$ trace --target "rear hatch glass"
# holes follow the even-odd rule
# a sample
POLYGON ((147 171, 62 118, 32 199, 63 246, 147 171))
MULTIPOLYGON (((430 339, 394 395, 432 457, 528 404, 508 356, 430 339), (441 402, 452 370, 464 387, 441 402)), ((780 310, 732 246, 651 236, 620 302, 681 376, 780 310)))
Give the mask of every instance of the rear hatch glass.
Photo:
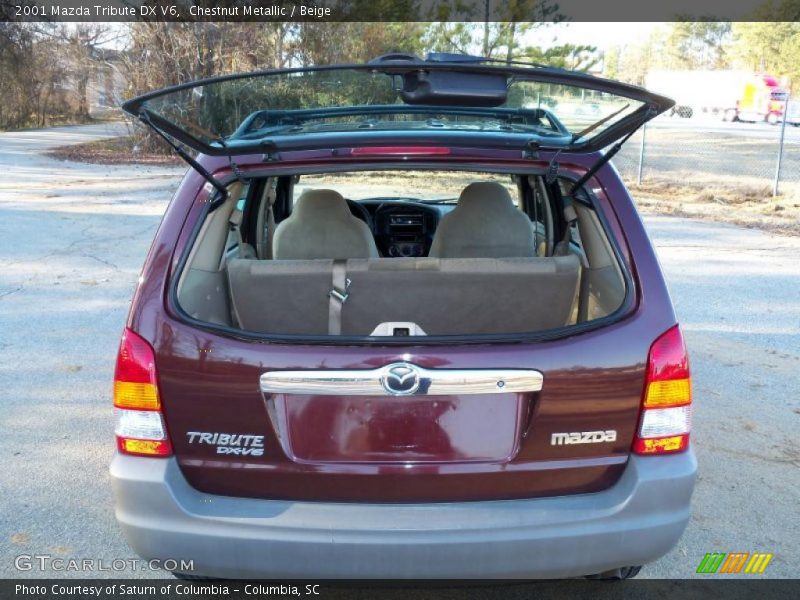
POLYGON ((262 152, 266 149, 321 147, 381 143, 389 135, 410 140, 433 139, 457 145, 463 143, 592 151, 602 149, 672 105, 672 101, 633 86, 560 69, 423 62, 397 62, 260 72, 215 78, 153 92, 127 102, 122 108, 201 152, 218 155, 262 152))

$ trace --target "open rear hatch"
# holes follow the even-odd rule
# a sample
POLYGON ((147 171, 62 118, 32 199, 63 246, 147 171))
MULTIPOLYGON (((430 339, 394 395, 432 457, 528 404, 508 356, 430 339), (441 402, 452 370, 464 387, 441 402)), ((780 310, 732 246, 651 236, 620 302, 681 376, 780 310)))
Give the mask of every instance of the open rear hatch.
POLYGON ((530 152, 542 149, 588 152, 600 150, 635 131, 643 123, 673 106, 674 101, 635 86, 599 78, 587 74, 538 65, 506 64, 483 58, 438 54, 423 60, 412 56, 389 55, 365 64, 274 70, 224 76, 171 87, 134 98, 124 103, 123 110, 197 151, 209 155, 275 154, 287 150, 374 146, 396 143, 423 145, 496 147, 530 152))

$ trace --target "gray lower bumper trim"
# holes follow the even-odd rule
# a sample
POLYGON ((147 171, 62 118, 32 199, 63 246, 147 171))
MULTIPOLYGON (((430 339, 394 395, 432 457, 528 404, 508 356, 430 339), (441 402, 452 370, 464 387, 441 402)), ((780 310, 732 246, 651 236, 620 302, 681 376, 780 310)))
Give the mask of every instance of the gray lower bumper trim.
POLYGON ((231 578, 536 578, 581 576, 622 566, 643 564, 659 558, 674 546, 687 524, 696 470, 696 459, 691 451, 671 457, 632 457, 618 484, 599 493, 523 500, 425 504, 357 504, 278 501, 215 496, 200 492, 188 485, 174 459, 162 460, 116 455, 111 466, 117 517, 131 546, 143 558, 194 560, 194 574, 231 578))

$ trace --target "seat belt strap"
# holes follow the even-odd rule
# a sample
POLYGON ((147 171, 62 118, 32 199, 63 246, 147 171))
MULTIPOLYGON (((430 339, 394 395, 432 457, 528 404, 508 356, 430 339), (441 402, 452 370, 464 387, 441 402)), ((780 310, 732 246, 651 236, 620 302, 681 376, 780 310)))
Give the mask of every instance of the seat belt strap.
POLYGON ((236 209, 234 209, 229 220, 230 229, 235 233, 237 240, 237 253, 239 257, 243 257, 243 239, 241 231, 242 212, 236 209))
POLYGON ((329 312, 328 331, 329 335, 341 335, 341 318, 342 308, 349 296, 348 290, 351 282, 346 275, 346 271, 347 261, 343 259, 337 259, 333 261, 332 272, 332 288, 329 294, 329 312))
POLYGON ((275 226, 274 207, 278 191, 269 184, 270 186, 267 195, 267 234, 265 244, 265 256, 268 260, 273 258, 273 242, 275 226))
POLYGON ((588 321, 588 304, 590 288, 589 276, 590 276, 589 268, 583 265, 580 270, 579 294, 578 303, 578 323, 582 323, 588 321))
POLYGON ((571 195, 563 195, 559 185, 556 183, 550 186, 554 194, 561 202, 563 219, 565 223, 564 232, 561 239, 556 245, 553 252, 553 256, 565 256, 569 254, 569 246, 571 235, 571 227, 577 220, 577 213, 574 207, 571 195))

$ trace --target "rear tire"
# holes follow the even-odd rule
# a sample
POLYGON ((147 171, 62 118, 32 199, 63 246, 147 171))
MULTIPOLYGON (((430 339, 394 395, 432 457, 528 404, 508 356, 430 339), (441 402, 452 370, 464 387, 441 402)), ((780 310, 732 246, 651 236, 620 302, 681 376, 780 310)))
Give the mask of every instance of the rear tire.
POLYGON ((628 566, 615 569, 592 575, 586 576, 586 579, 591 579, 611 581, 624 580, 634 578, 641 571, 642 567, 641 565, 637 566, 628 566))
POLYGON ((738 120, 737 111, 733 109, 729 109, 723 112, 723 121, 730 122, 735 122, 738 120))
POLYGON ((771 125, 777 125, 779 121, 778 115, 775 113, 769 113, 766 118, 766 122, 771 125))

